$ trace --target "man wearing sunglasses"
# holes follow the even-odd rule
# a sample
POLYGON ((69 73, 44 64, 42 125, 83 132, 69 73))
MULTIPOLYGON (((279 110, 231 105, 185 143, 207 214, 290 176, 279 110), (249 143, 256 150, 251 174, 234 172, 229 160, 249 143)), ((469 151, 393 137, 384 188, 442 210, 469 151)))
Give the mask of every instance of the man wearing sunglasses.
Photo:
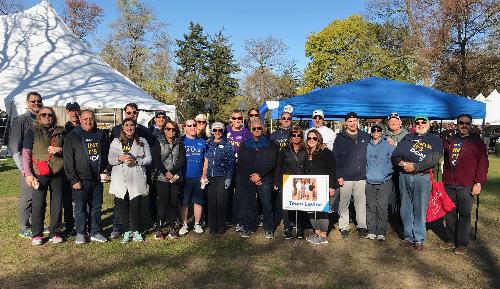
POLYGON ((156 138, 157 138, 163 135, 162 129, 165 124, 166 120, 170 120, 171 119, 167 116, 165 111, 161 110, 155 112, 154 122, 150 127, 150 133, 156 138))
MULTIPOLYGON (((316 130, 318 130, 323 138, 324 144, 326 144, 328 149, 333 150, 333 145, 336 137, 336 133, 331 129, 325 126, 324 125, 324 112, 321 110, 315 110, 312 115, 313 125, 316 130)), ((306 136, 309 130, 305 132, 306 136)))
POLYGON ((19 236, 26 238, 31 238, 32 236, 30 220, 32 205, 32 193, 33 189, 27 186, 23 175, 22 162, 22 149, 25 135, 29 130, 33 128, 33 123, 42 107, 43 107, 41 95, 37 92, 29 92, 26 98, 27 112, 15 118, 13 121, 10 129, 9 142, 8 146, 13 155, 13 158, 20 172, 20 194, 18 202, 18 222, 20 231, 19 236))
POLYGON ((466 254, 470 236, 472 207, 473 203, 473 197, 481 193, 482 186, 486 183, 489 164, 486 148, 484 143, 478 135, 471 133, 472 117, 468 114, 461 114, 457 119, 457 131, 454 136, 444 140, 444 162, 443 181, 447 193, 457 207, 453 211, 446 215, 446 219, 449 242, 444 248, 453 249, 455 254, 466 254))
POLYGON ((403 226, 403 233, 404 239, 401 245, 407 247, 412 247, 419 251, 424 250, 426 214, 431 188, 431 183, 428 171, 438 163, 443 151, 443 143, 439 137, 429 132, 430 125, 428 117, 424 115, 417 115, 414 122, 415 126, 415 133, 409 133, 399 142, 392 156, 392 163, 399 168, 399 187, 401 195, 401 204, 400 213, 403 226))

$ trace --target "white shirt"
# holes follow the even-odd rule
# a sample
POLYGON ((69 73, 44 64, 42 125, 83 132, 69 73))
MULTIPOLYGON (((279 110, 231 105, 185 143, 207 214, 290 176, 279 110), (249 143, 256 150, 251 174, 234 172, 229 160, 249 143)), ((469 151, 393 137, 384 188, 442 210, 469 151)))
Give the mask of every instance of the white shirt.
POLYGON ((323 143, 327 145, 328 149, 333 150, 333 147, 334 141, 336 137, 336 133, 331 129, 325 126, 322 126, 318 128, 314 127, 306 131, 306 136, 311 129, 315 129, 319 131, 323 139, 323 143))

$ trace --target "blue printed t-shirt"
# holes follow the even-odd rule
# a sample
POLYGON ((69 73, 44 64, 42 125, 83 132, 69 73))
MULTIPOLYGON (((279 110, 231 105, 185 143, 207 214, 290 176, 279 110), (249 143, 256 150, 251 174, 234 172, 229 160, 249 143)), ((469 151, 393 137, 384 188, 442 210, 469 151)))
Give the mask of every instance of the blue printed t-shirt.
POLYGON ((98 173, 99 167, 100 156, 99 154, 100 138, 99 134, 96 132, 87 132, 83 130, 82 129, 82 133, 84 140, 84 145, 87 151, 87 157, 94 176, 98 176, 99 172, 98 173))
POLYGON ((408 161, 415 163, 419 163, 426 159, 429 154, 436 152, 442 152, 443 146, 441 139, 435 135, 430 133, 427 133, 423 135, 419 135, 412 133, 405 135, 402 141, 398 143, 393 155, 400 156, 403 160, 408 161))
POLYGON ((185 136, 182 139, 184 144, 186 153, 186 163, 184 167, 184 174, 186 178, 197 178, 201 177, 206 149, 206 142, 200 138, 196 138, 192 139, 185 136))
POLYGON ((251 138, 251 135, 248 129, 244 127, 242 127, 242 129, 237 131, 233 130, 231 126, 229 124, 226 129, 227 135, 226 133, 227 140, 233 147, 234 148, 236 160, 238 159, 238 154, 241 143, 245 142, 247 139, 251 138))

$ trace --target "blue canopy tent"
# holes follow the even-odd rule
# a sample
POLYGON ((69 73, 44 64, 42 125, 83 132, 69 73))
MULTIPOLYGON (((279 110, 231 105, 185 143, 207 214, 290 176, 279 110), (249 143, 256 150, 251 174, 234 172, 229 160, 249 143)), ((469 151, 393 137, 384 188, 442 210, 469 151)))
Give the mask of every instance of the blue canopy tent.
MULTIPOLYGON (((486 112, 486 107, 484 103, 463 97, 443 92, 429 87, 375 77, 372 77, 356 81, 313 91, 306 94, 279 101, 277 108, 272 110, 271 117, 276 120, 288 105, 293 108, 292 114, 295 119, 310 119, 313 111, 317 109, 323 110, 326 118, 337 118, 342 117, 351 111, 356 112, 360 118, 384 118, 392 112, 396 112, 402 117, 413 117, 421 113, 432 119, 455 119, 460 113, 470 113, 474 119, 484 119, 486 112)), ((266 110, 266 103, 261 107, 261 111, 266 110)))

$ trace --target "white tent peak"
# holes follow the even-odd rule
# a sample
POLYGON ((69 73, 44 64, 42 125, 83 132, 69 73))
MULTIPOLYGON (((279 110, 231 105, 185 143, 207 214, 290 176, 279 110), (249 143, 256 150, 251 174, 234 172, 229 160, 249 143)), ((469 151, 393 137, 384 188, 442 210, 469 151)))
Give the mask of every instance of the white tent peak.
POLYGON ((67 103, 75 101, 85 108, 123 108, 127 103, 135 102, 141 110, 165 110, 171 118, 176 119, 175 106, 162 103, 150 96, 126 77, 108 65, 71 32, 54 10, 48 1, 44 0, 37 5, 21 12, 0 17, 0 88, 0 109, 10 113, 14 116, 23 113, 25 109, 25 96, 30 91, 36 91, 42 94, 44 105, 53 106, 63 106, 67 103))
POLYGON ((486 102, 486 99, 482 93, 479 94, 479 95, 474 98, 474 100, 484 102, 486 102))
POLYGON ((494 101, 499 101, 500 99, 500 94, 495 88, 489 95, 487 98, 487 100, 491 102, 494 101))

